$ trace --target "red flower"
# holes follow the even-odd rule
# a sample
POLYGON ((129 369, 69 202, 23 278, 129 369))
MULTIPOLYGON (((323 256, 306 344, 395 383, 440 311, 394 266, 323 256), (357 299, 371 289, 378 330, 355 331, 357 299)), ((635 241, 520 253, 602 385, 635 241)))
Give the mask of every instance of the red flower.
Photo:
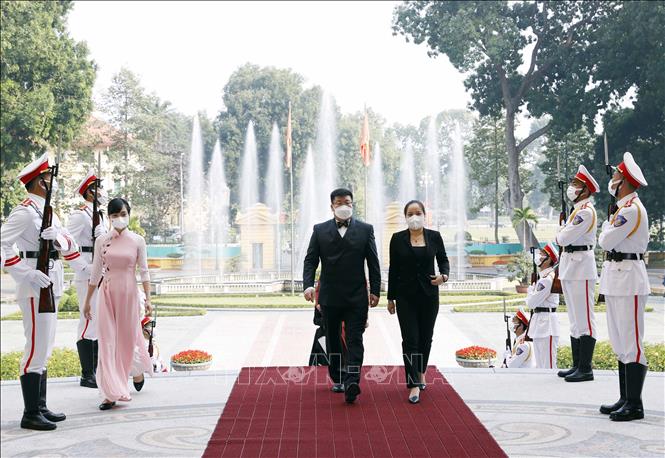
POLYGON ((208 362, 212 360, 212 355, 206 352, 199 350, 186 350, 176 354, 171 357, 171 362, 181 364, 192 364, 208 362))
POLYGON ((484 347, 476 346, 470 346, 456 351, 455 355, 459 358, 473 360, 481 360, 494 359, 496 356, 496 351, 492 349, 484 347))

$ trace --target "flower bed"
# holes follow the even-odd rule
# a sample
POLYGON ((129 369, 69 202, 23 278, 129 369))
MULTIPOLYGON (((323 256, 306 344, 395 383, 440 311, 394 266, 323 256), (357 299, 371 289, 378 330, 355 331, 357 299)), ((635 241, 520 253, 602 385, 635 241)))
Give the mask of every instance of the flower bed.
POLYGON ((186 350, 176 354, 171 357, 171 366, 175 371, 181 371, 206 370, 212 365, 212 355, 206 352, 199 350, 186 350))
POLYGON ((494 364, 496 357, 496 351, 489 348, 477 346, 471 346, 457 350, 455 354, 457 363, 463 367, 472 367, 476 368, 485 367, 489 367, 494 364))

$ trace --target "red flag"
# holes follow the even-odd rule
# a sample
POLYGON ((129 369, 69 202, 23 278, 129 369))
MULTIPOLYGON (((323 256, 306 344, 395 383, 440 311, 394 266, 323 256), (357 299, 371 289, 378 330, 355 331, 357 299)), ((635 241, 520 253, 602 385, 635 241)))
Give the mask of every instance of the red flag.
POLYGON ((360 152, 363 163, 367 168, 370 163, 370 152, 369 137, 368 116, 365 110, 365 115, 360 137, 360 152))
POLYGON ((291 104, 289 101, 289 107, 287 124, 286 135, 286 158, 285 156, 286 169, 290 169, 292 165, 292 137, 291 114, 291 104))

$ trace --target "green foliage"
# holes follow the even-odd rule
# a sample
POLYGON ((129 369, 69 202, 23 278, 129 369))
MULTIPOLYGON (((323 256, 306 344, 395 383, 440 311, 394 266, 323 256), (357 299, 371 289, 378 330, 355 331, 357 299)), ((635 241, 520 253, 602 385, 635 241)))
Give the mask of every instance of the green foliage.
POLYGON ((508 277, 509 281, 519 280, 522 285, 526 285, 529 277, 533 269, 532 266, 532 256, 528 253, 524 253, 520 255, 515 257, 515 260, 508 265, 508 270, 509 274, 508 277))
MULTIPOLYGON (((594 369, 618 370, 617 362, 617 358, 613 351, 609 342, 606 341, 596 342, 592 363, 594 369)), ((665 344, 661 343, 655 344, 646 343, 644 347, 645 354, 649 365, 649 371, 656 372, 665 372, 665 344)), ((570 346, 562 346, 558 348, 557 357, 557 367, 562 368, 572 367, 572 355, 570 346)))
POLYGON ((67 15, 73 5, 71 1, 43 2, 3 1, 0 16, 0 104, 2 108, 0 114, 0 166, 2 173, 1 204, 3 215, 7 215, 18 200, 15 172, 47 148, 60 145, 66 146, 73 140, 92 109, 91 93, 95 77, 95 66, 89 58, 86 44, 71 39, 66 27, 67 15))
MULTIPOLYGON (((70 377, 80 375, 81 368, 77 351, 67 348, 55 348, 48 362, 47 367, 49 377, 70 377)), ((2 353, 0 366, 1 376, 1 380, 19 380, 19 366, 23 353, 22 351, 13 351, 15 352, 2 353)))
POLYGON ((130 217, 130 221, 128 227, 129 229, 137 234, 142 236, 145 237, 146 233, 146 232, 141 225, 139 219, 136 215, 131 215, 130 217))
POLYGON ((62 296, 58 305, 58 312, 79 312, 79 307, 78 298, 76 290, 74 286, 70 286, 69 288, 65 290, 62 296))

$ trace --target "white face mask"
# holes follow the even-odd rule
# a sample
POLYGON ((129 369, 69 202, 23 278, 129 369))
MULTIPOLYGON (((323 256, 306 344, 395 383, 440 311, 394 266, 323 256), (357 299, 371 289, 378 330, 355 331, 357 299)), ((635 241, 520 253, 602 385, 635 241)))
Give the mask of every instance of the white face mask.
POLYGON ((571 185, 569 185, 566 191, 566 194, 569 200, 573 202, 576 200, 579 195, 581 191, 582 190, 571 185))
MULTIPOLYGON (((58 181, 54 179, 52 179, 50 186, 52 187, 51 192, 52 198, 55 197, 59 188, 58 181)), ((42 187, 44 187, 45 190, 47 190, 49 185, 45 185, 47 186, 45 188, 43 184, 42 187)))
POLYGON ((622 181, 622 180, 615 181, 611 179, 608 183, 608 191, 612 196, 616 197, 617 193, 618 193, 618 189, 622 181), (614 189, 613 186, 616 185, 614 189))
POLYGON ((543 254, 537 254, 535 258, 536 265, 539 266, 547 259, 547 257, 542 255, 543 254))
POLYGON ((422 215, 413 215, 407 218, 407 224, 410 230, 419 230, 423 228, 424 224, 424 216, 422 215))
POLYGON ((120 230, 121 230, 127 227, 129 223, 129 219, 128 215, 123 217, 115 217, 111 219, 111 223, 114 228, 120 230))
POLYGON ((344 221, 350 218, 351 218, 353 211, 351 207, 347 205, 343 205, 334 208, 334 213, 336 217, 340 220, 344 221))

